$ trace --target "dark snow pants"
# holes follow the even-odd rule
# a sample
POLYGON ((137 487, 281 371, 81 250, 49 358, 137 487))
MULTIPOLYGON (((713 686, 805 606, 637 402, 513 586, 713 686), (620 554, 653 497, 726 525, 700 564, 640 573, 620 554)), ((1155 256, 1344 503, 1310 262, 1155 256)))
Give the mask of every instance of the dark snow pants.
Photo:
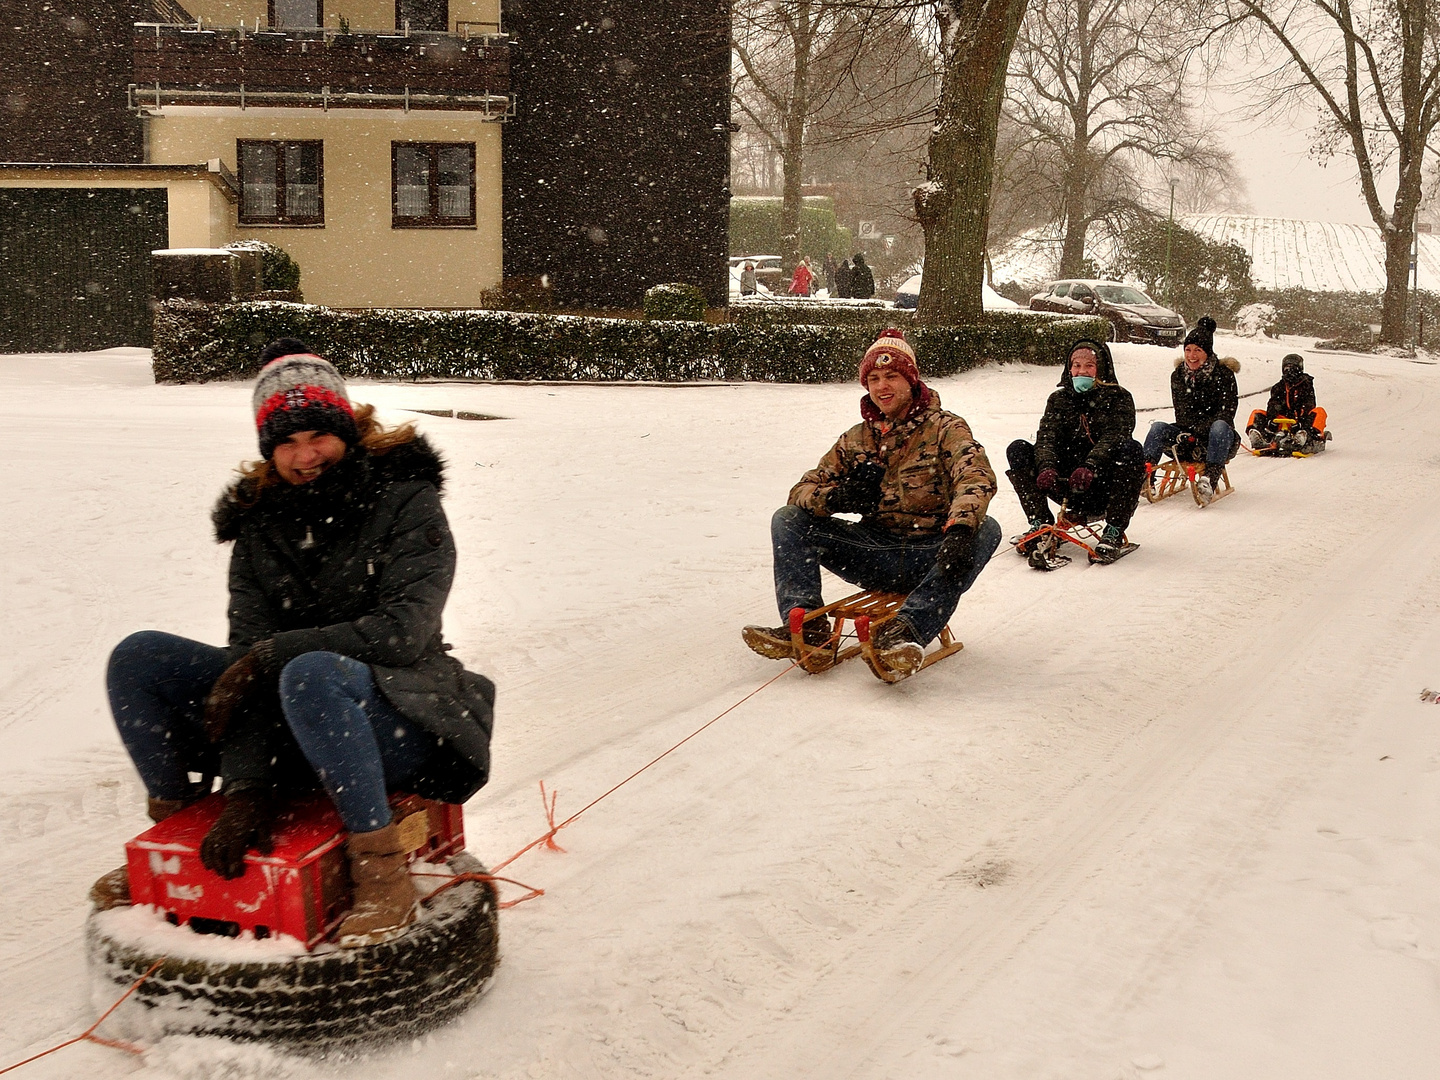
POLYGON ((795 606, 809 611, 822 606, 821 567, 862 588, 909 594, 899 611, 915 630, 922 645, 937 636, 951 618, 961 595, 971 587, 1001 541, 1001 528, 996 520, 987 516, 974 537, 971 565, 959 582, 947 581, 934 563, 944 535, 905 537, 846 520, 815 515, 797 506, 784 506, 772 516, 772 538, 777 601, 783 622, 795 606))
POLYGON ((1069 492, 1069 476, 1077 466, 1084 464, 1084 459, 1060 463, 1058 488, 1052 493, 1041 492, 1036 483, 1035 446, 1022 438, 1011 443, 1007 449, 1007 459, 1010 467, 1007 474, 1029 522, 1054 523, 1048 500, 1065 501, 1071 509, 1090 518, 1103 515, 1106 523, 1125 532, 1138 505, 1144 474, 1144 456, 1141 445, 1133 439, 1126 440, 1111 460, 1101 464, 1090 487, 1083 493, 1076 494, 1069 492))
POLYGON ((305 653, 286 664, 279 677, 278 710, 237 710, 231 729, 218 747, 208 741, 202 727, 205 696, 231 662, 228 650, 157 631, 144 631, 128 636, 112 653, 107 672, 107 690, 118 731, 151 797, 181 801, 208 793, 208 778, 223 774, 229 782, 277 782, 288 790, 314 788, 317 778, 335 804, 348 831, 365 833, 389 824, 388 790, 397 788, 429 758, 439 744, 436 737, 398 714, 376 687, 368 665, 330 652, 305 653))

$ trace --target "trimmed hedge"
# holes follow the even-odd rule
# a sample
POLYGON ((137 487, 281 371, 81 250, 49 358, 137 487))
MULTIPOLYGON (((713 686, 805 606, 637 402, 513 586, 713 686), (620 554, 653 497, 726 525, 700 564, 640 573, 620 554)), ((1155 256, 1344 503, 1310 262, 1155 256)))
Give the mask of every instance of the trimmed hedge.
POLYGON ((860 326, 882 329, 888 326, 907 328, 914 324, 914 311, 910 309, 897 309, 880 300, 839 302, 835 303, 781 300, 770 302, 763 300, 746 300, 739 303, 732 302, 729 311, 730 323, 758 329, 787 325, 860 326))
POLYGON ((679 282, 656 285, 645 291, 643 301, 643 312, 645 320, 681 320, 704 321, 706 306, 703 291, 691 284, 679 282))
MULTIPOLYGON (((435 311, 408 309, 343 310, 276 302, 215 304, 172 299, 156 308, 152 367, 157 382, 198 382, 255 376, 260 348, 277 337, 296 337, 334 362, 344 376, 394 379, 575 380, 841 382, 855 378, 859 359, 883 326, 895 324, 892 310, 873 326, 770 325, 762 327, 675 321, 642 321, 481 310, 435 311)), ((947 376, 994 360, 1059 364, 1070 341, 1105 332, 1105 319, 1052 317, 1028 313, 990 313, 979 326, 913 328, 908 333, 926 375, 947 376)))

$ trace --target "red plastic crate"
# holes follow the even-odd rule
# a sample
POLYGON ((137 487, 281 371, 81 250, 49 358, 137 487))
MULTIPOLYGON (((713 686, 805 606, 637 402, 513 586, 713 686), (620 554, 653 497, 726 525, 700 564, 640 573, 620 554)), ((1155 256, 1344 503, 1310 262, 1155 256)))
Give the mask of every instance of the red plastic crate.
MULTIPOLYGON (((333 931, 350 907, 350 887, 343 845, 347 835, 331 802, 321 794, 293 802, 275 823, 273 851, 266 856, 253 851, 246 854, 246 873, 230 881, 206 869, 199 860, 200 843, 224 807, 223 796, 212 795, 149 829, 126 844, 131 903, 156 905, 175 924, 191 924, 193 929, 232 936, 248 930, 260 938, 284 933, 313 948, 333 931)), ((462 807, 409 796, 395 796, 390 800, 411 858, 438 861, 464 849, 462 807)))

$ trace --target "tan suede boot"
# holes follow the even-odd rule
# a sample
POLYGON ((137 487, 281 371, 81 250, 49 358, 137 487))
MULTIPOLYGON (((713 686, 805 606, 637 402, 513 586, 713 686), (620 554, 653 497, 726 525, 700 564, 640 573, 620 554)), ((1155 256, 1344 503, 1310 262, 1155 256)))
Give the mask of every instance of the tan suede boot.
POLYGON ((158 824, 191 804, 192 800, 174 800, 149 797, 147 804, 147 814, 153 822, 158 824))
POLYGON ((351 834, 346 844, 353 890, 352 912, 338 928, 338 942, 341 947, 351 948, 378 943, 396 935, 415 918, 419 899, 408 874, 407 858, 396 825, 392 824, 371 832, 351 834))
MULTIPOLYGON (((131 900, 128 877, 128 867, 123 865, 106 873, 93 884, 89 893, 89 899, 96 909, 101 911, 130 904, 131 900)), ((147 797, 147 813, 152 822, 159 823, 191 804, 192 800, 170 800, 147 797)))

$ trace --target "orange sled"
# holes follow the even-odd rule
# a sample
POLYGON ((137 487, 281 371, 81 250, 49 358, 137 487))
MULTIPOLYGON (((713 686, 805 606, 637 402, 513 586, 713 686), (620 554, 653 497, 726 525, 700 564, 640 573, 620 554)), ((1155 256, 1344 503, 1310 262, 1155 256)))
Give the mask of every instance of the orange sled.
MULTIPOLYGON (((1096 550, 1101 538, 1101 533, 1090 520, 1071 518, 1069 509, 1062 508, 1059 520, 1055 523, 1042 525, 1011 540, 1012 545, 1036 570, 1051 571, 1069 563, 1072 557, 1064 552, 1063 545, 1069 544, 1082 549, 1086 554, 1090 563, 1102 562, 1096 550)), ((1136 550, 1139 545, 1126 540, 1113 562, 1136 550)), ((1096 517, 1095 522, 1104 521, 1096 517)))
MULTIPOLYGON (((858 655, 863 657, 875 676, 888 683, 898 682, 904 676, 889 669, 874 652, 871 642, 873 631, 894 617, 906 599, 906 594, 863 591, 807 613, 804 608, 796 607, 789 613, 789 625, 794 653, 801 668, 812 674, 820 673, 858 655), (831 635, 825 644, 817 646, 805 644, 803 637, 804 624, 809 620, 827 616, 833 620, 831 635)), ((963 644, 955 640, 947 626, 941 630, 936 647, 927 653, 920 666, 920 670, 963 649, 963 644)))

